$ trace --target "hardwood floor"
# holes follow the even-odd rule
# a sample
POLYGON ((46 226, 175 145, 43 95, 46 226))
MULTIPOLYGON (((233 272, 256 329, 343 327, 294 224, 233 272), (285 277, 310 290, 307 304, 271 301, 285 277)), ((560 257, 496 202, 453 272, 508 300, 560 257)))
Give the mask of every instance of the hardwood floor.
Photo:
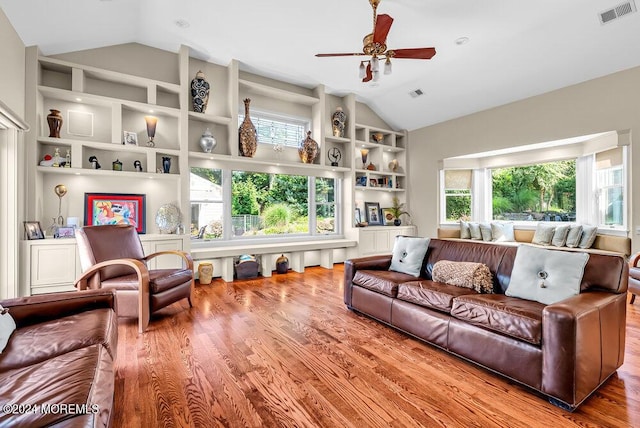
POLYGON ((547 403, 545 398, 499 376, 348 310, 342 302, 343 278, 342 264, 332 269, 308 268, 304 274, 293 273, 230 283, 217 280, 210 285, 196 286, 192 310, 185 301, 157 312, 146 333, 138 336, 136 320, 120 320, 114 415, 114 427, 414 427, 418 426, 461 427, 640 427, 640 303, 629 305, 625 365, 573 414, 547 403))

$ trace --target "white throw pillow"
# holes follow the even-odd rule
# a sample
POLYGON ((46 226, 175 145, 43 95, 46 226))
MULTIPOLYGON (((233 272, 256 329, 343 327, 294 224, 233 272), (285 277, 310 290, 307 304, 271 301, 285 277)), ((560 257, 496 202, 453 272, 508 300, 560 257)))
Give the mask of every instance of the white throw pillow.
POLYGON ((586 249, 591 247, 595 241, 597 233, 597 226, 593 226, 583 225, 583 229, 581 239, 579 243, 579 248, 586 249))
POLYGON ((471 238, 471 234, 469 224, 468 222, 461 220, 460 221, 460 238, 463 239, 469 239, 471 238))
POLYGON ((509 285, 505 293, 508 296, 537 301, 541 303, 549 305, 578 294, 584 271, 589 255, 583 252, 572 252, 546 249, 527 245, 520 245, 517 251, 509 285))
POLYGON ((491 225, 492 237, 493 241, 498 242, 515 242, 514 228, 514 224, 510 222, 492 222, 491 225))
POLYGON ((566 246, 570 248, 575 248, 579 245, 583 231, 583 225, 571 225, 566 239, 566 246))
POLYGON ((480 225, 480 224, 476 222, 469 222, 470 231, 471 239, 474 240, 483 240, 481 232, 480 225))
POLYGON ((554 235, 555 231, 555 225, 549 225, 538 223, 532 241, 533 244, 544 245, 550 245, 554 235))
POLYGON ((551 245, 558 247, 566 246, 565 245, 570 228, 570 225, 560 225, 556 227, 552 240, 551 245))
POLYGON ((8 310, 3 308, 0 304, 0 354, 4 351, 10 337, 15 330, 16 329, 16 325, 14 320, 8 312, 8 310))
POLYGON ((492 241, 492 231, 490 223, 480 223, 480 227, 481 235, 483 241, 488 242, 492 241))
POLYGON ((423 263, 428 247, 430 240, 429 238, 425 238, 402 236, 397 236, 394 245, 391 263, 389 270, 403 273, 418 277, 420 276, 423 263))

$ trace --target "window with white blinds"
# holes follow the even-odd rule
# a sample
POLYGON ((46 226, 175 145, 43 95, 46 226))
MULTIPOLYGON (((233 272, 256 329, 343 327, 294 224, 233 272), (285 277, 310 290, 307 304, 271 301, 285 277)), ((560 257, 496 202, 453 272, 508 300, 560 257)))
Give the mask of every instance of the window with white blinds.
MULTIPOLYGON (((306 138, 306 133, 309 128, 309 121, 281 116, 273 115, 267 113, 253 111, 250 117, 257 131, 258 143, 267 144, 279 144, 288 147, 298 147, 299 143, 306 138)), ((239 126, 244 119, 244 114, 239 114, 239 126)))

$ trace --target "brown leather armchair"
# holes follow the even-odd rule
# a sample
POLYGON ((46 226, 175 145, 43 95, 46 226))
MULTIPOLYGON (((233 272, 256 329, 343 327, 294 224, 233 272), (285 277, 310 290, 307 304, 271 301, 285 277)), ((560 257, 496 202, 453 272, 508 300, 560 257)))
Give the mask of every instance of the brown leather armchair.
POLYGON ((162 251, 145 256, 143 248, 134 226, 128 225, 105 225, 103 226, 90 226, 77 230, 76 236, 83 273, 76 281, 75 285, 79 290, 104 288, 116 290, 117 314, 121 317, 138 317, 138 325, 140 334, 147 328, 152 313, 186 297, 191 307, 191 294, 194 282, 193 261, 189 254, 181 251, 162 251), (157 269, 149 270, 146 263, 153 258, 169 254, 178 256, 183 258, 183 267, 174 269, 157 269))
POLYGON ((640 294, 640 267, 637 265, 640 260, 640 253, 639 253, 632 257, 629 268, 628 292, 633 293, 630 302, 632 305, 635 300, 637 294, 640 294))

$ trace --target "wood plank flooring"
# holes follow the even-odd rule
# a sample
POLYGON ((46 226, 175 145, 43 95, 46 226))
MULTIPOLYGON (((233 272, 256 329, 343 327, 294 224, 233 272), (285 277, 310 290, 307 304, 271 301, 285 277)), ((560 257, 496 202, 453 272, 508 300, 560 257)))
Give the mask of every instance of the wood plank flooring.
POLYGON ((138 336, 136 320, 120 320, 114 415, 114 427, 545 427, 640 427, 640 302, 629 306, 625 365, 573 414, 547 403, 545 398, 499 376, 348 310, 342 302, 343 280, 342 264, 333 269, 309 268, 302 274, 292 272, 272 277, 226 283, 218 279, 210 285, 197 286, 193 298, 194 307, 190 309, 185 301, 157 312, 146 333, 138 336))

